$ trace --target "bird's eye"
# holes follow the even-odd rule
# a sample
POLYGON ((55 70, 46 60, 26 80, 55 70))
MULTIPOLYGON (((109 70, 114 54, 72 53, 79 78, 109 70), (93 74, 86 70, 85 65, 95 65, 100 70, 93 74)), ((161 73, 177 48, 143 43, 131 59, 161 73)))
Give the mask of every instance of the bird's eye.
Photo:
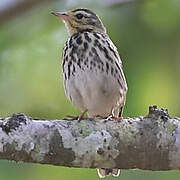
POLYGON ((80 13, 76 15, 77 19, 82 19, 83 18, 83 14, 80 13))

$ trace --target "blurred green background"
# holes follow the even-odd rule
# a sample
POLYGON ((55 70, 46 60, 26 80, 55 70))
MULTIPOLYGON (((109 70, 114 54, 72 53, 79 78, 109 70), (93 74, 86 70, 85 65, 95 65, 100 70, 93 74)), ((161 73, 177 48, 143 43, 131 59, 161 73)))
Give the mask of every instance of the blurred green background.
MULTIPOLYGON (((64 24, 57 18, 50 14, 51 10, 65 11, 77 7, 85 7, 90 8, 96 12, 102 19, 109 35, 119 50, 123 64, 129 88, 126 105, 123 117, 132 116, 146 115, 148 111, 148 106, 156 104, 161 107, 168 108, 171 116, 180 116, 180 94, 180 23, 180 0, 139 0, 129 3, 121 3, 117 0, 53 0, 31 5, 25 12, 24 8, 20 9, 21 13, 10 11, 4 15, 1 12, 0 31, 0 117, 4 116, 8 116, 16 112, 23 112, 32 117, 57 119, 65 117, 67 115, 78 115, 79 111, 73 107, 66 97, 64 93, 61 68, 62 58, 62 51, 64 44, 68 37, 64 24)), ((23 163, 17 163, 6 161, 0 161, 0 180, 62 180, 85 179, 87 180, 98 179, 96 170, 90 169, 67 168, 54 166, 23 163)), ((122 170, 121 176, 115 179, 130 180, 167 180, 171 179, 176 180, 180 180, 180 171, 174 171, 158 172, 135 170, 122 170)), ((109 180, 114 179, 113 177, 108 177, 109 180)))

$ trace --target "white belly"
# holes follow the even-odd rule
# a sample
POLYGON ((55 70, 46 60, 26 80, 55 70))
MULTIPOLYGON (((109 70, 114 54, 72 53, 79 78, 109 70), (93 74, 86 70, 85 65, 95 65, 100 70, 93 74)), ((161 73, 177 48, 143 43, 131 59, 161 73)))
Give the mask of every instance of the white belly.
POLYGON ((93 70, 86 69, 86 71, 79 71, 75 76, 71 76, 71 78, 65 81, 64 82, 65 89, 66 93, 67 96, 70 100, 76 107, 82 111, 87 110, 88 112, 89 117, 101 116, 106 117, 110 115, 112 111, 113 108, 119 108, 120 105, 124 105, 124 100, 125 102, 124 96, 125 96, 121 91, 120 87, 115 78, 104 73, 92 71, 93 70))

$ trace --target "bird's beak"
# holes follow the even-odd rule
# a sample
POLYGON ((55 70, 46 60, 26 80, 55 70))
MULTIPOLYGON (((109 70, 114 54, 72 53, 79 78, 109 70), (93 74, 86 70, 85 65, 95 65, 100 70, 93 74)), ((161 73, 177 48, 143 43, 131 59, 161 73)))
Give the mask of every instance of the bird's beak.
POLYGON ((51 12, 51 14, 52 14, 59 17, 61 19, 65 21, 68 19, 68 14, 64 12, 51 12))

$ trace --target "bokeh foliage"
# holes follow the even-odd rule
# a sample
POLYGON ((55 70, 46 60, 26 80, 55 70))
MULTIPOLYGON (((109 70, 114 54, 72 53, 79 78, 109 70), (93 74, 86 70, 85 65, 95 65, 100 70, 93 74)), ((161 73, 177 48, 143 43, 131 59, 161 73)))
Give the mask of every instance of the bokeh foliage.
MULTIPOLYGON (((17 112, 22 112, 33 117, 58 119, 70 114, 79 114, 78 110, 72 106, 65 96, 63 87, 61 71, 62 55, 62 50, 68 35, 62 22, 56 18, 50 15, 51 10, 60 10, 62 11, 76 7, 88 7, 94 10, 102 19, 107 29, 108 34, 116 45, 120 53, 122 60, 129 88, 124 116, 131 116, 146 115, 149 105, 156 104, 162 107, 168 108, 172 116, 180 116, 180 103, 179 99, 180 85, 180 27, 180 2, 177 0, 157 0, 137 1, 137 3, 131 3, 111 6, 99 1, 92 1, 88 0, 84 1, 59 1, 56 0, 39 6, 5 23, 0 25, 0 116, 7 116, 17 112)), ((46 180, 50 179, 55 180, 65 179, 69 180, 76 179, 98 179, 95 170, 58 167, 45 165, 39 165, 1 161, 0 166, 0 180, 46 180)), ((123 170, 119 179, 127 180, 131 179, 138 180, 151 180, 149 179, 167 180, 171 179, 176 180, 180 178, 180 171, 160 172, 123 170)), ((106 179, 114 179, 110 177, 106 179)))

